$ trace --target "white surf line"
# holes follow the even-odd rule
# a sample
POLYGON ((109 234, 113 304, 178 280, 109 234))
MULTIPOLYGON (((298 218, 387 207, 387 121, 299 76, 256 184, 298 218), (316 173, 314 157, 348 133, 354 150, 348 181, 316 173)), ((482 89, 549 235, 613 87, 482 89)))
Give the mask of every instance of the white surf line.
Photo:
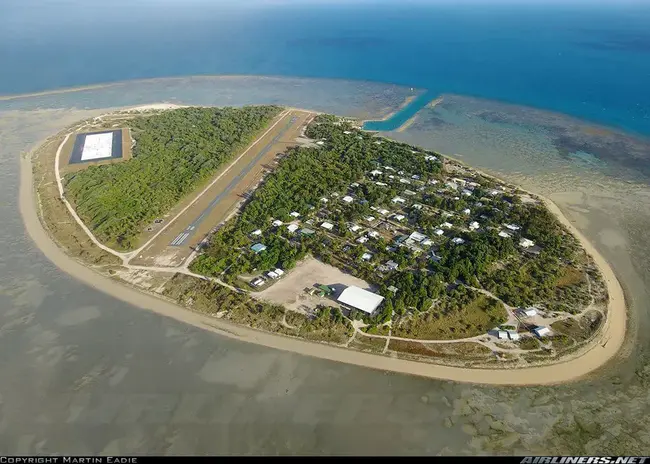
POLYGON ((67 199, 66 199, 59 170, 60 162, 60 156, 64 145, 72 134, 73 133, 68 133, 58 148, 55 157, 55 174, 60 198, 66 206, 68 210, 78 224, 95 245, 107 252, 122 259, 124 265, 127 261, 127 254, 118 252, 102 244, 86 226, 67 199))
POLYGON ((137 249, 127 254, 126 262, 128 262, 147 247, 162 233, 202 197, 209 189, 213 187, 220 178, 224 175, 245 155, 264 137, 278 124, 283 120, 290 110, 286 109, 280 115, 277 121, 270 127, 259 137, 239 156, 223 171, 202 191, 185 207, 145 243, 137 249))

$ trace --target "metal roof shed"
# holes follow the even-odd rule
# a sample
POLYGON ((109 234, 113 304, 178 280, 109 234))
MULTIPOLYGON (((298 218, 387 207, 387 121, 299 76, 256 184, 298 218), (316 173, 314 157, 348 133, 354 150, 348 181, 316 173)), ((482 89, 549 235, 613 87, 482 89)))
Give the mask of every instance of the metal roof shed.
POLYGON ((372 314, 377 309, 384 299, 384 297, 382 296, 354 286, 350 286, 345 289, 338 298, 337 301, 351 307, 362 311, 368 314, 372 314))

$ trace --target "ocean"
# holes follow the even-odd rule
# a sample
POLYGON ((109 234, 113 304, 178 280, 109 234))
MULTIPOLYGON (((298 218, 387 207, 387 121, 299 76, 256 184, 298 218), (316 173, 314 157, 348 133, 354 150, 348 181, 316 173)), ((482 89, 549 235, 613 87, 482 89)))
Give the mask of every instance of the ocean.
POLYGON ((498 4, 477 1, 452 3, 386 0, 341 2, 268 1, 146 0, 104 2, 97 0, 3 0, 0 10, 0 62, 5 71, 0 74, 0 94, 13 94, 108 82, 158 77, 223 74, 292 76, 375 81, 425 89, 434 94, 458 94, 530 106, 563 113, 638 134, 650 135, 650 2, 580 2, 573 4, 522 1, 498 4))

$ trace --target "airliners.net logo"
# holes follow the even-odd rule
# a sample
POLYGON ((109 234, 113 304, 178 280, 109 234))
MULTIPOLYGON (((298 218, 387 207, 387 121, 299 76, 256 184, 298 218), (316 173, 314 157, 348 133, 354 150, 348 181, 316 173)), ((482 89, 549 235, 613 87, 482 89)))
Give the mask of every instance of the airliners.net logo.
POLYGON ((562 456, 538 456, 534 457, 525 457, 522 459, 520 464, 645 464, 648 457, 646 456, 562 456))

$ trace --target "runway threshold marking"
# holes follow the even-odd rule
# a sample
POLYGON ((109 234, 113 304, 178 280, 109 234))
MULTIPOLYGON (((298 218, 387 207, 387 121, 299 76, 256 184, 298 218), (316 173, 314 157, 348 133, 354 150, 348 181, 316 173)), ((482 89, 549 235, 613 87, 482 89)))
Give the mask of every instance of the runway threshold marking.
POLYGON ((259 152, 257 156, 246 165, 243 169, 228 185, 222 192, 217 195, 196 219, 182 232, 171 242, 169 246, 182 246, 194 233, 196 229, 201 223, 221 201, 225 197, 234 189, 241 180, 268 152, 290 128, 299 118, 294 115, 284 128, 259 152))

